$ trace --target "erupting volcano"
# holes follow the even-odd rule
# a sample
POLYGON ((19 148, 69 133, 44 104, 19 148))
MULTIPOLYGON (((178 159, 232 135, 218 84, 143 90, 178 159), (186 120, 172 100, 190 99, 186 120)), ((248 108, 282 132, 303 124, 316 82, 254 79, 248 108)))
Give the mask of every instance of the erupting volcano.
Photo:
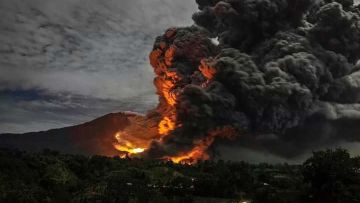
POLYGON ((172 160, 177 163, 182 162, 193 163, 199 160, 206 160, 212 157, 211 149, 215 146, 218 140, 230 138, 240 145, 266 150, 282 155, 294 156, 310 147, 330 143, 336 140, 358 140, 360 111, 360 66, 356 65, 360 55, 360 9, 350 0, 328 0, 324 1, 304 0, 197 0, 200 11, 192 16, 196 24, 190 27, 170 28, 161 36, 157 37, 153 50, 150 54, 150 62, 156 75, 154 81, 159 97, 159 104, 157 108, 149 112, 146 117, 158 123, 158 130, 151 140, 131 141, 133 135, 122 132, 116 134, 117 141, 116 148, 130 155, 139 154, 144 157, 172 160), (292 154, 285 151, 290 147, 294 148, 292 154))
POLYGON ((142 117, 138 116, 125 127, 112 134, 112 148, 116 149, 121 157, 138 157, 168 160, 178 163, 192 163, 213 158, 217 153, 217 145, 234 145, 267 152, 289 158, 294 157, 306 151, 344 141, 352 142, 360 140, 360 7, 351 0, 196 0, 200 10, 193 15, 194 26, 170 28, 162 35, 157 37, 149 58, 155 74, 154 84, 159 98, 159 105, 142 117))

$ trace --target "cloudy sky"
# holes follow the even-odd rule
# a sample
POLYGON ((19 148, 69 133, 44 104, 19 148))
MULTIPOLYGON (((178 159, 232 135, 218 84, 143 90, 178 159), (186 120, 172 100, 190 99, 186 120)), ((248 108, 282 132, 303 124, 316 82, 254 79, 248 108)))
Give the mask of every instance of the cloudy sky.
POLYGON ((191 16, 196 10, 195 0, 43 0, 0 0, 0 133, 10 132, 14 133, 43 130, 67 126, 81 123, 111 112, 128 111, 144 112, 156 105, 157 101, 152 83, 153 74, 148 62, 148 54, 151 49, 155 37, 171 26, 192 25, 191 16))
POLYGON ((14 133, 43 130, 77 124, 81 123, 111 112, 130 111, 144 112, 157 104, 157 100, 152 83, 153 76, 152 69, 148 62, 148 54, 152 48, 155 37, 171 26, 192 25, 191 15, 197 8, 194 0, 52 0, 0 0, 0 133, 10 132, 14 133))

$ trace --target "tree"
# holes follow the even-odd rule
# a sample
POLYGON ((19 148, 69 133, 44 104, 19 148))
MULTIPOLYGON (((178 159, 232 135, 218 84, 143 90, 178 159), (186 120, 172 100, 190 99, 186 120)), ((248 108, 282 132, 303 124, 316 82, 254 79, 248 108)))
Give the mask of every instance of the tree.
POLYGON ((315 152, 313 154, 303 165, 302 171, 304 178, 304 182, 310 185, 309 195, 312 202, 330 202, 345 203, 360 202, 360 167, 360 157, 351 158, 347 150, 341 149, 337 149, 335 150, 330 150, 315 152))

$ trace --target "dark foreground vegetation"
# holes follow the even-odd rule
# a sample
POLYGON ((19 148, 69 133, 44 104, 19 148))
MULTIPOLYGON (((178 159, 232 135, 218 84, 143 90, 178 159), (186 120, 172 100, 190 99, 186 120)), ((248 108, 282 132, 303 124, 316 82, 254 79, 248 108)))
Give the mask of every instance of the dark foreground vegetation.
POLYGON ((275 165, 263 164, 250 164, 243 162, 226 162, 222 161, 212 162, 207 161, 192 165, 179 165, 168 162, 164 162, 135 159, 125 159, 96 156, 88 157, 77 155, 66 155, 48 150, 38 154, 9 150, 0 150, 0 202, 110 202, 231 202, 274 203, 320 202, 332 202, 345 203, 360 202, 360 157, 351 158, 346 150, 338 149, 316 152, 302 165, 279 164, 275 165))

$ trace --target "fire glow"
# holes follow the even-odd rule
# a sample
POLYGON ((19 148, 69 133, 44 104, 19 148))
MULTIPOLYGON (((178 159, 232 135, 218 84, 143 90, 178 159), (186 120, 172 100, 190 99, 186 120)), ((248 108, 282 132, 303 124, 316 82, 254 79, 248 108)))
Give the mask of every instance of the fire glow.
POLYGON ((195 163, 199 160, 206 160, 210 159, 210 157, 206 152, 206 151, 211 144, 212 144, 214 140, 213 137, 208 137, 207 139, 196 142, 196 146, 191 150, 187 152, 183 152, 179 155, 171 157, 172 156, 164 157, 164 158, 168 160, 170 160, 175 163, 187 164, 191 164, 195 163))
MULTIPOLYGON (((136 136, 125 132, 118 132, 115 136, 117 141, 113 146, 121 153, 119 157, 130 157, 140 155, 147 152, 150 147, 152 142, 156 142, 162 144, 172 133, 178 127, 182 124, 177 122, 177 112, 176 108, 179 92, 177 91, 179 85, 184 76, 175 69, 173 68, 173 62, 175 57, 182 53, 186 54, 174 44, 167 44, 165 41, 160 43, 159 47, 154 49, 149 56, 151 65, 153 66, 156 77, 154 81, 160 100, 160 104, 156 110, 160 112, 160 116, 157 127, 158 135, 154 136, 151 140, 147 140, 140 142, 132 141, 131 136, 136 136)), ((167 160, 177 163, 191 164, 195 163, 199 160, 207 160, 211 157, 207 153, 207 149, 214 142, 214 137, 210 136, 207 138, 198 140, 194 142, 194 146, 189 149, 177 152, 174 156, 163 155, 160 159, 167 160)), ((174 27, 166 31, 164 36, 169 39, 174 39, 177 31, 174 27)), ((185 47, 190 47, 198 40, 193 38, 194 42, 188 42, 185 47)), ((199 67, 199 73, 201 70, 200 61, 197 59, 198 63, 195 67, 199 67)), ((200 55, 198 53, 194 55, 200 55)), ((191 53, 190 50, 187 51, 191 53)))
MULTIPOLYGON (((359 65, 360 49, 359 42, 360 32, 358 28, 360 10, 357 6, 331 1, 318 6, 316 1, 295 1, 291 0, 277 1, 229 0, 227 1, 197 1, 200 10, 193 15, 196 26, 171 28, 162 35, 157 37, 149 58, 155 74, 154 83, 159 100, 158 106, 150 111, 143 117, 146 127, 140 124, 131 126, 114 135, 117 141, 114 146, 122 155, 146 157, 190 164, 213 158, 211 149, 219 138, 231 139, 235 137, 241 137, 241 141, 249 141, 251 147, 268 150, 288 157, 286 150, 291 146, 302 152, 303 145, 299 145, 299 141, 312 139, 297 139, 303 136, 311 136, 317 134, 321 137, 333 137, 326 126, 319 134, 318 126, 335 122, 328 112, 347 112, 338 113, 339 127, 339 138, 352 137, 353 131, 346 132, 349 136, 340 135, 344 130, 342 116, 357 120, 359 116, 349 112, 360 112, 358 91, 360 82, 359 65), (264 18, 253 18, 251 14, 259 14, 269 15, 264 18), (216 43, 212 42, 214 38, 218 39, 216 43)), ((312 147, 314 143, 302 143, 308 147, 312 147)))
POLYGON ((170 132, 175 129, 175 125, 174 121, 172 121, 169 117, 165 117, 160 121, 158 130, 159 134, 163 135, 167 135, 170 132))
POLYGON ((116 133, 115 137, 117 141, 117 143, 114 143, 114 148, 121 152, 119 156, 123 158, 144 152, 147 147, 146 144, 138 144, 134 143, 129 140, 126 140, 124 132, 120 132, 116 133))

